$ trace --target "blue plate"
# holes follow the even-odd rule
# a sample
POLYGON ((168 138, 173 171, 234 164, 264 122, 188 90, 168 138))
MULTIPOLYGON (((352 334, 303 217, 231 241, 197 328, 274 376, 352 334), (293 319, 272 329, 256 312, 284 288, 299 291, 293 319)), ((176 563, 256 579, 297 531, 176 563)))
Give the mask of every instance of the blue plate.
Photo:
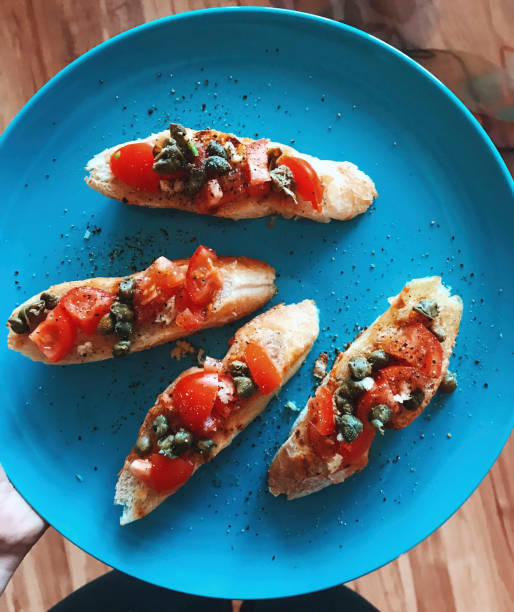
MULTIPOLYGON (((45 367, 2 347, 0 355, 4 376, 0 436, 1 460, 16 487, 52 525, 83 549, 112 566, 149 582, 194 594, 223 597, 258 598, 291 595, 328 587, 357 577, 392 560, 430 534, 463 503, 491 467, 512 428, 513 392, 504 373, 512 371, 513 183, 492 144, 461 103, 433 77, 393 48, 356 30, 320 18, 284 11, 253 9, 226 9, 185 14, 141 26, 100 45, 63 70, 30 101, 3 135, 0 148, 1 236, 4 289, 0 315, 5 321, 14 305, 53 283, 95 275, 120 275, 145 266, 162 253, 172 258, 187 256, 201 242, 223 254, 259 257, 277 267, 279 292, 273 303, 315 298, 320 309, 322 333, 302 370, 236 442, 149 517, 121 529, 118 508, 111 505, 116 476, 145 413, 157 395, 192 360, 173 361, 169 345, 116 361, 73 367, 45 367), (292 503, 267 493, 266 472, 275 451, 284 440, 295 415, 283 406, 290 399, 302 407, 313 387, 312 364, 320 350, 336 351, 387 307, 386 297, 398 292, 409 278, 439 273, 465 301, 463 321, 451 367, 459 372, 460 388, 453 396, 437 398, 407 430, 389 433, 373 445, 369 467, 346 483, 292 503), (108 200, 85 186, 83 167, 91 156, 108 146, 164 128, 170 119, 197 128, 210 126, 248 136, 267 136, 324 158, 351 160, 374 178, 380 197, 367 213, 350 222, 322 225, 307 221, 259 220, 240 222, 127 206, 108 200)), ((220 358, 236 325, 195 335, 192 341, 220 358)))

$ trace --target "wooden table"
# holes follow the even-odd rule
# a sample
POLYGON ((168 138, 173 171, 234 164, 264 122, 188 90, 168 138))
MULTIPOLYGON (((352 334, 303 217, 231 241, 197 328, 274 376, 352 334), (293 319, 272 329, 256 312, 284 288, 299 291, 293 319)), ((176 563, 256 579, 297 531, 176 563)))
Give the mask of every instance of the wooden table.
MULTIPOLYGON (((440 529, 418 546, 391 564, 348 584, 384 612, 459 611, 514 611, 513 516, 513 479, 509 469, 514 463, 514 445, 512 438, 488 476, 461 509, 440 529)), ((173 13, 219 5, 270 4, 266 2, 218 2, 195 0, 99 0, 88 2, 68 0, 3 0, 0 9, 0 129, 4 129, 18 110, 40 87, 69 62, 103 40, 138 24, 173 13)), ((106 572, 108 568, 77 548, 50 528, 23 562, 0 601, 0 612, 27 612, 44 610, 90 580, 106 572)), ((314 2, 300 2, 295 5, 314 10, 314 2)), ((279 4, 292 8, 296 2, 286 1, 279 4)), ((464 4, 469 0, 458 0, 465 15, 464 4)))

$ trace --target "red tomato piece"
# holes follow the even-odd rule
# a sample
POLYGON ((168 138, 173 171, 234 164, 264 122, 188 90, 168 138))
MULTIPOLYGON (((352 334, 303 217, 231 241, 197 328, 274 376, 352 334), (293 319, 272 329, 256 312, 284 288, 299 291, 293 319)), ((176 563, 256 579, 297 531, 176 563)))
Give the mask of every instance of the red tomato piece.
POLYGON ((190 260, 187 271, 186 278, 186 288, 189 298, 194 305, 199 306, 207 306, 212 300, 215 294, 222 287, 222 279, 220 271, 216 267, 217 256, 214 250, 201 245, 196 250, 190 260))
POLYGON ((318 212, 322 212, 322 205, 324 189, 317 173, 307 161, 303 159, 284 154, 277 160, 276 165, 286 165, 293 173, 296 184, 296 191, 303 200, 311 202, 314 209, 318 212))
POLYGON ((136 459, 131 463, 130 468, 133 475, 159 493, 173 493, 179 489, 190 477, 194 470, 194 463, 189 459, 180 457, 174 459, 170 459, 165 456, 158 453, 153 453, 149 459, 136 459))
POLYGON ((333 395, 326 386, 318 387, 315 397, 309 401, 309 411, 310 421, 316 428, 321 435, 326 436, 333 434, 335 431, 334 408, 333 403, 333 395))
POLYGON ((191 430, 196 432, 201 431, 207 418, 211 415, 218 392, 219 388, 219 379, 218 374, 212 373, 206 373, 202 371, 187 375, 179 379, 175 385, 172 397, 174 407, 180 415, 184 426, 191 430))
POLYGON ((192 330, 196 329, 200 327, 205 318, 205 314, 203 310, 191 310, 189 307, 177 314, 175 321, 178 327, 187 330, 192 330))
POLYGON ((278 388, 282 381, 282 376, 266 349, 258 344, 251 342, 245 347, 244 358, 250 370, 253 379, 263 393, 268 394, 278 388))
POLYGON ((269 192, 271 184, 271 179, 268 167, 267 148, 267 143, 265 139, 261 139, 250 143, 246 146, 245 165, 245 169, 248 186, 248 194, 252 197, 259 197, 269 192))
POLYGON ((60 304, 66 311, 72 320, 74 324, 87 334, 91 335, 95 333, 100 319, 109 311, 112 304, 115 300, 115 296, 101 289, 88 286, 82 286, 70 290, 60 299, 60 304))
MULTIPOLYGON (((427 377, 415 367, 399 365, 397 366, 389 366, 384 368, 379 371, 376 381, 378 385, 386 382, 393 395, 401 394, 404 392, 409 393, 417 388, 422 388, 426 383, 427 377)), ((377 403, 386 403, 390 408, 395 409, 392 405, 385 401, 377 403)), ((373 389, 368 392, 369 393, 373 392, 373 389)), ((396 410, 400 407, 396 405, 396 410)))
POLYGON ((30 340, 36 344, 40 350, 50 362, 55 363, 61 360, 70 352, 74 345, 76 338, 76 329, 70 317, 60 303, 57 307, 50 311, 46 317, 29 336, 30 340))
POLYGON ((139 143, 131 143, 123 146, 118 149, 111 155, 110 162, 111 172, 121 181, 134 189, 149 192, 158 192, 161 176, 152 170, 153 162, 154 164, 153 147, 148 143, 141 142, 139 143))
POLYGON ((437 377, 441 374, 442 360, 442 351, 441 344, 433 334, 421 323, 414 323, 403 328, 398 335, 384 344, 384 350, 393 356, 417 368, 423 373, 430 377, 437 377))
POLYGON ((332 458, 337 452, 339 447, 334 436, 330 436, 322 435, 314 424, 310 420, 307 424, 307 433, 309 445, 317 456, 326 461, 332 458))
POLYGON ((196 198, 199 206, 202 211, 208 212, 216 208, 221 205, 223 198, 223 192, 219 181, 215 178, 207 181, 200 190, 196 198))

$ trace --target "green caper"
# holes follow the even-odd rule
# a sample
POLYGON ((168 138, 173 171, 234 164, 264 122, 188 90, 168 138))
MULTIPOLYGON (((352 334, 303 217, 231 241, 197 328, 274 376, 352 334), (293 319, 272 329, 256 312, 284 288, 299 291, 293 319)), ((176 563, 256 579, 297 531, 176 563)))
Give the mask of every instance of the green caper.
POLYGON ((193 444, 193 436, 187 429, 182 428, 177 431, 174 437, 174 452, 179 455, 185 452, 191 448, 193 444))
POLYGON ((276 191, 292 198, 295 203, 296 201, 296 197, 295 193, 296 185, 292 171, 286 165, 281 165, 269 172, 272 183, 272 188, 276 191))
POLYGON ((206 439, 200 439, 195 442, 195 449, 203 455, 208 455, 213 449, 216 445, 213 441, 214 440, 206 439))
POLYGON ((236 360, 229 364, 229 371, 232 376, 237 376, 250 377, 250 371, 246 363, 242 361, 236 360))
POLYGON ((112 313, 117 321, 124 321, 129 322, 133 321, 134 317, 134 312, 132 308, 127 304, 117 301, 112 304, 110 309, 112 313))
POLYGON ((50 310, 54 309, 58 304, 59 302, 59 297, 55 294, 48 292, 44 292, 40 295, 40 299, 44 301, 47 309, 50 310))
POLYGON ((114 331, 114 327, 115 321, 113 316, 111 313, 107 313, 101 318, 97 327, 97 332, 104 335, 112 334, 114 331))
POLYGON ((430 326, 430 330, 436 337, 441 343, 445 341, 446 337, 446 334, 444 329, 441 325, 434 323, 430 326))
POLYGON ((426 299, 422 299, 417 305, 413 307, 414 311, 432 320, 438 316, 439 312, 439 306, 435 301, 426 299))
POLYGON ((193 162, 198 153, 197 148, 194 143, 187 138, 187 133, 186 128, 179 124, 171 123, 169 128, 171 137, 175 140, 177 145, 187 161, 193 162))
POLYGON ((130 352, 131 342, 128 340, 120 340, 114 344, 112 352, 113 356, 118 358, 126 356, 130 352))
POLYGON ((118 293, 118 300, 125 304, 132 304, 133 299, 136 287, 136 283, 134 279, 129 277, 120 282, 118 293))
POLYGON ((336 427, 346 441, 351 443, 363 432, 363 423, 357 418, 349 413, 335 416, 336 427))
POLYGON ((156 417, 153 421, 152 426, 153 430, 158 438, 160 438, 166 435, 168 431, 168 421, 165 415, 161 414, 156 417))
POLYGON ((418 388, 412 391, 410 398, 406 399, 403 403, 403 405, 407 410, 412 411, 417 410, 422 403, 424 399, 425 395, 422 389, 418 388))
POLYGON ((379 404, 372 407, 369 414, 369 419, 372 420, 376 419, 381 421, 383 425, 388 422, 392 415, 392 410, 385 404, 379 404))
POLYGON ((141 434, 137 439, 134 448, 135 452, 140 456, 145 456, 150 452, 152 448, 152 444, 149 436, 145 434, 141 434))
POLYGON ((361 356, 353 359, 348 364, 351 375, 354 380, 361 380, 370 375, 372 371, 372 367, 366 358, 361 356))
POLYGON ((450 393, 456 390, 457 386, 457 377, 456 373, 447 370, 440 384, 439 389, 442 392, 446 393, 450 393))
POLYGON ((26 323, 29 329, 34 329, 44 318, 44 313, 46 306, 44 300, 39 300, 26 305, 21 308, 18 313, 18 318, 26 323))
POLYGON ((251 378, 243 376, 234 376, 233 379, 237 395, 240 397, 247 398, 253 395, 257 389, 257 387, 251 378))
POLYGON ((382 435, 384 435, 384 431, 383 427, 384 423, 378 419, 372 419, 370 422, 371 425, 382 435))
POLYGON ((159 153, 155 157, 152 169, 155 172, 159 174, 168 174, 176 170, 185 166, 186 161, 183 152, 179 147, 175 139, 169 139, 164 145, 159 153))
POLYGON ((116 336, 122 340, 128 340, 133 332, 133 326, 131 322, 125 321, 116 321, 114 328, 114 332, 116 336))
POLYGON ((16 316, 9 318, 8 323, 12 331, 17 334, 25 334, 31 330, 25 320, 21 320, 18 316, 16 316))
POLYGON ((352 414, 354 410, 354 407, 349 399, 343 395, 342 396, 339 392, 341 388, 340 386, 334 393, 334 402, 338 411, 342 414, 346 413, 347 414, 352 414))
POLYGON ((358 399, 357 398, 372 387, 374 383, 373 379, 369 377, 363 379, 358 381, 354 380, 350 375, 343 382, 337 390, 337 394, 350 400, 358 399))
POLYGON ((216 155, 211 157, 206 158, 204 162, 204 166, 205 172, 208 178, 214 178, 220 175, 224 175, 230 172, 231 168, 230 164, 227 160, 222 157, 216 155))
POLYGON ((159 449, 159 454, 165 455, 167 457, 171 459, 177 457, 177 453, 176 453, 174 436, 170 434, 170 435, 159 439, 157 443, 159 449))
POLYGON ((390 356, 386 352, 382 350, 375 350, 369 355, 368 360, 370 363, 374 372, 384 367, 388 364, 390 360, 390 356))
POLYGON ((228 155, 225 149, 221 144, 214 140, 208 144, 206 150, 207 156, 216 156, 224 158, 226 160, 228 159, 228 155))
POLYGON ((184 185, 183 190, 185 194, 190 196, 194 195, 202 188, 205 183, 207 179, 204 168, 194 166, 190 169, 188 177, 184 185))

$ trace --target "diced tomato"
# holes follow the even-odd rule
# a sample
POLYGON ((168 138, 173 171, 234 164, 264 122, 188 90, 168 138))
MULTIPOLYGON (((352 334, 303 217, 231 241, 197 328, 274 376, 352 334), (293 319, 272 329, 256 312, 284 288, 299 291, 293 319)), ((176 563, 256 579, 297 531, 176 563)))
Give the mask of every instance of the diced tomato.
POLYGON ((334 408, 333 403, 333 395, 326 386, 320 386, 317 391, 315 397, 310 399, 309 404, 309 413, 310 421, 316 428, 321 435, 327 436, 335 432, 334 408))
POLYGON ((158 453, 153 453, 149 459, 137 459, 132 462, 130 466, 130 470, 135 477, 152 488, 158 493, 173 493, 179 489, 190 477, 194 470, 194 463, 189 459, 180 457, 174 459, 170 459, 165 456, 158 453))
POLYGON ((306 160, 285 154, 277 160, 276 165, 286 165, 293 173, 296 184, 296 191, 303 200, 311 202, 314 209, 318 212, 322 212, 322 205, 324 189, 317 173, 306 160))
POLYGON ((180 415, 185 427, 195 432, 201 431, 207 418, 211 415, 219 389, 219 385, 218 374, 212 373, 207 373, 202 371, 187 375, 179 379, 175 385, 172 397, 174 407, 180 415))
POLYGON ((188 267, 186 277, 186 288, 189 298, 194 305, 199 306, 205 306, 210 303, 216 292, 222 287, 222 277, 220 272, 215 265, 217 258, 215 251, 204 246, 199 246, 191 258, 188 267))
POLYGON ((263 393, 269 394, 280 386, 282 381, 282 376, 279 370, 265 348, 258 344, 250 342, 246 347, 244 353, 244 358, 250 370, 253 379, 263 393))
POLYGON ((115 300, 115 296, 104 290, 88 286, 82 286, 70 290, 61 298, 60 302, 61 306, 65 309, 75 325, 87 334, 91 335, 95 333, 101 318, 109 311, 112 304, 115 300))
POLYGON ((205 318, 205 313, 203 309, 196 309, 192 310, 188 307, 182 311, 178 313, 175 319, 177 326, 183 329, 188 330, 192 330, 196 329, 200 327, 205 318))
POLYGON ((245 165, 245 169, 248 185, 248 194, 252 197, 260 197, 269 192, 271 184, 271 178, 268 168, 267 147, 267 143, 265 139, 261 139, 250 143, 246 146, 245 165))
POLYGON ((155 316, 162 310, 164 306, 179 289, 184 285, 186 273, 183 266, 179 266, 166 258, 161 256, 154 262, 143 272, 136 276, 136 290, 134 296, 134 307, 136 318, 136 322, 140 324, 154 320, 155 316))
POLYGON ((151 170, 154 162, 153 147, 150 143, 141 142, 139 143, 132 143, 122 146, 113 153, 110 158, 110 168, 115 177, 134 189, 149 192, 158 192, 161 178, 165 178, 151 170))
MULTIPOLYGON (((400 365, 396 366, 389 366, 380 370, 376 380, 377 384, 387 383, 393 395, 398 395, 404 393, 409 393, 418 388, 422 388, 426 383, 427 377, 416 368, 409 366, 400 365)), ((385 401, 377 403, 386 403, 394 410, 394 406, 385 401)), ((400 408, 397 405, 396 409, 400 408)))
POLYGON ((219 387, 218 394, 215 401, 213 413, 223 419, 227 418, 230 414, 234 406, 234 401, 236 397, 235 389, 233 381, 231 377, 227 375, 223 375, 219 377, 219 387))
POLYGON ((310 420, 307 424, 307 433, 309 445, 317 456, 326 461, 332 458, 336 453, 339 447, 339 443, 337 443, 334 436, 322 435, 314 424, 310 420))
POLYGON ((197 195, 196 198, 198 205, 203 212, 209 212, 221 205, 223 198, 223 192, 219 181, 215 178, 207 181, 200 190, 197 195))
POLYGON ((76 328, 66 310, 60 303, 57 307, 50 311, 46 317, 29 336, 30 340, 36 344, 40 350, 50 362, 55 363, 61 360, 70 352, 74 345, 76 338, 76 328))
POLYGON ((412 366, 417 368, 423 373, 430 377, 437 377, 441 374, 442 360, 443 359, 441 344, 433 334, 421 323, 415 323, 405 327, 392 339, 387 342, 383 345, 384 350, 395 357, 412 366))

